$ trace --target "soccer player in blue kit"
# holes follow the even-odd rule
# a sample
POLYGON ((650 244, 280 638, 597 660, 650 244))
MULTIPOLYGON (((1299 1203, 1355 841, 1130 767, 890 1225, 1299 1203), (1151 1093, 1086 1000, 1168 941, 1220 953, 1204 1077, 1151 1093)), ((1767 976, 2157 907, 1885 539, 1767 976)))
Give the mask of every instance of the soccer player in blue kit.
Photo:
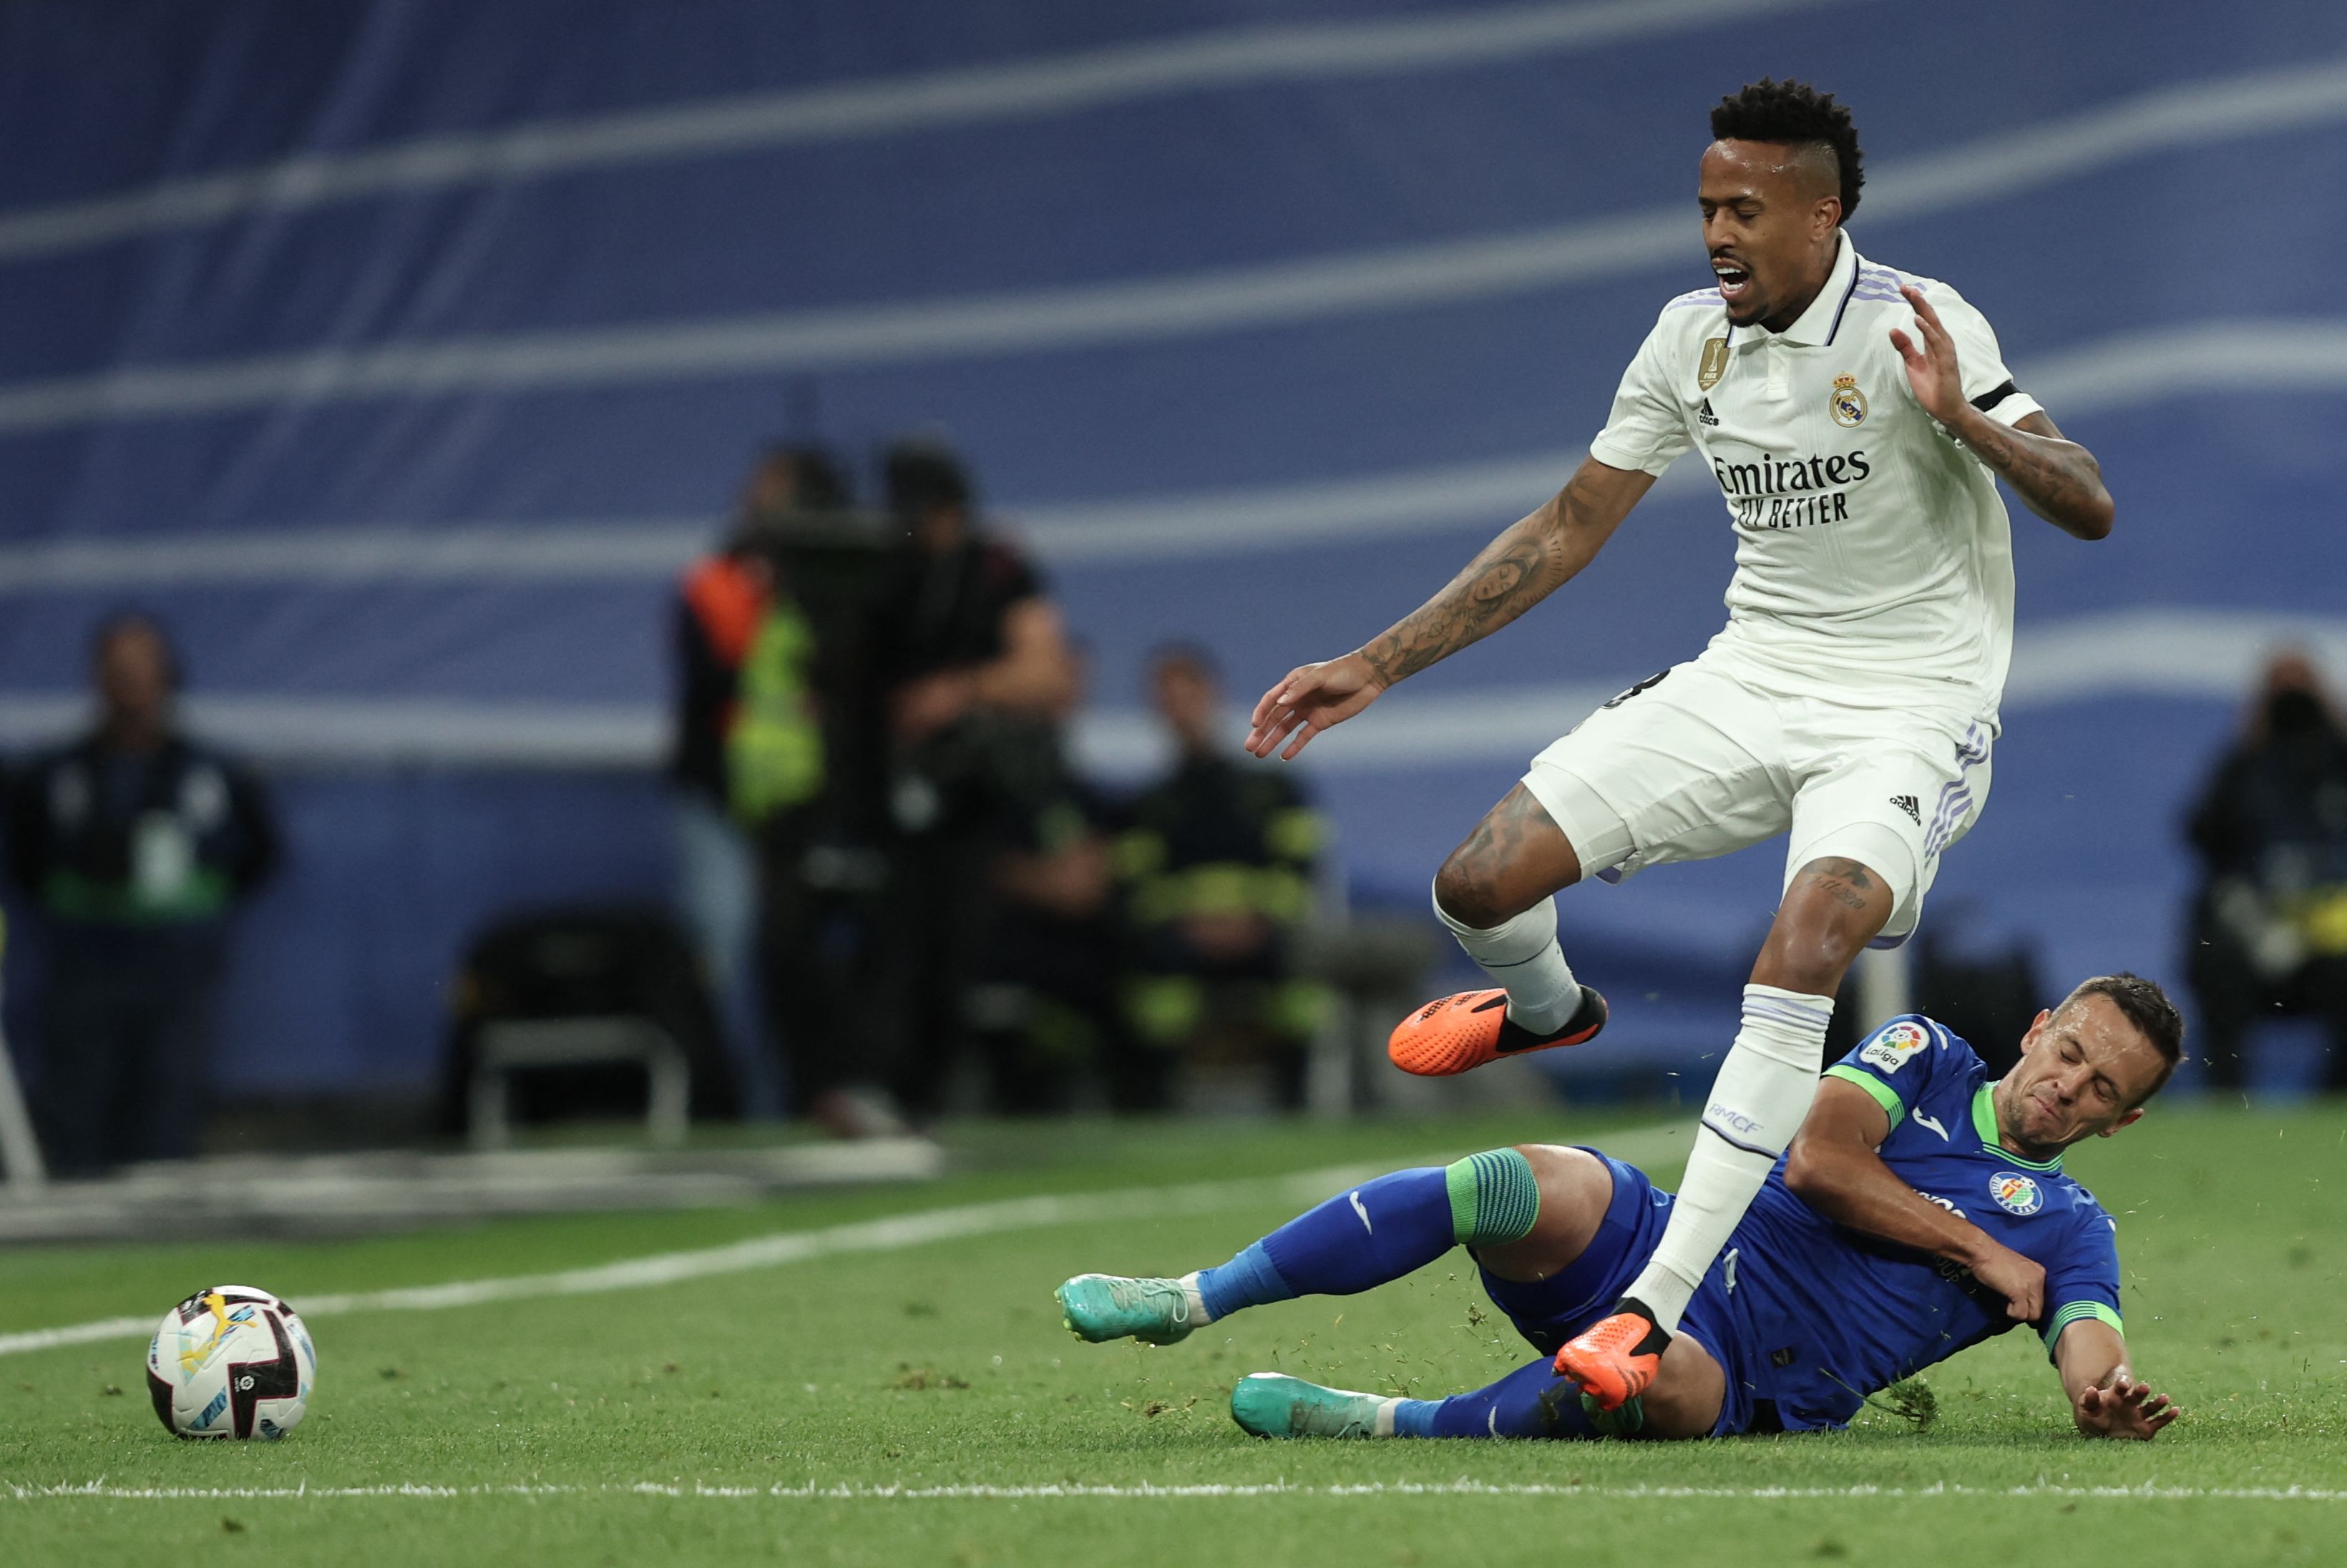
POLYGON ((1551 1364, 1558 1349, 1608 1309, 1659 1240, 1674 1199, 1638 1171, 1594 1149, 1531 1145, 1385 1176, 1329 1199, 1216 1267, 1174 1279, 1079 1275, 1057 1293, 1070 1327, 1082 1339, 1171 1342, 1240 1308, 1310 1294, 1353 1294, 1416 1271, 1463 1243, 1479 1263, 1484 1290, 1541 1356, 1483 1390, 1430 1400, 1349 1392, 1267 1372, 1243 1378, 1232 1395, 1234 1420, 1261 1437, 1686 1438, 1843 1426, 1870 1394, 2024 1321, 2042 1337, 2085 1435, 2149 1440, 2177 1417, 2176 1406, 2134 1376, 2122 1334, 2115 1222, 2061 1166, 2065 1147, 2133 1125, 2181 1058, 2182 1020, 2156 983, 2125 973, 2090 978, 2027 1031, 2016 1069, 1993 1084, 1969 1044, 1922 1015, 1893 1019, 1829 1071, 1799 1135, 1704 1279, 1645 1394, 1608 1412, 1551 1364))

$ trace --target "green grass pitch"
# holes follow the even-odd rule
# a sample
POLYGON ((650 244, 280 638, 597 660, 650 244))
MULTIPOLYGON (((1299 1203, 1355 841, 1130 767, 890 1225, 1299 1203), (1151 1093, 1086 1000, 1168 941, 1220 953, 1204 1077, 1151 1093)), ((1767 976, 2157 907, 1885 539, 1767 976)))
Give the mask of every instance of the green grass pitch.
POLYGON ((750 1209, 530 1220, 349 1241, 13 1249, 0 1268, 7 1333, 163 1308, 199 1283, 259 1283, 291 1298, 558 1270, 986 1203, 990 1231, 956 1235, 962 1222, 843 1232, 850 1249, 644 1288, 313 1317, 322 1374, 306 1425, 282 1444, 179 1444, 159 1430, 140 1390, 141 1339, 0 1356, 0 1558, 10 1563, 1567 1563, 2336 1562, 2347 1525, 2346 1105, 2281 1111, 2164 1107, 2130 1134, 2075 1151, 2071 1165, 2121 1220, 2127 1323, 2140 1369, 2186 1405, 2185 1421, 2154 1445, 2092 1444, 2072 1437, 2053 1375, 2024 1330, 1934 1370, 1930 1423, 1870 1410, 1849 1432, 1700 1444, 1263 1443, 1235 1430, 1225 1404, 1236 1376, 1274 1368, 1346 1386, 1431 1393, 1480 1385, 1526 1354, 1481 1300, 1464 1255, 1369 1296, 1296 1302, 1242 1315, 1170 1349, 1081 1346, 1063 1331, 1049 1292, 1073 1271, 1172 1272, 1221 1259, 1301 1205, 1283 1174, 1348 1165, 1369 1170, 1526 1139, 1615 1141, 1668 1180, 1677 1136, 1550 1112, 1443 1124, 973 1127, 958 1135, 962 1174, 935 1184, 796 1198, 750 1209), (1006 1209, 1006 1199, 1127 1193, 1006 1209))

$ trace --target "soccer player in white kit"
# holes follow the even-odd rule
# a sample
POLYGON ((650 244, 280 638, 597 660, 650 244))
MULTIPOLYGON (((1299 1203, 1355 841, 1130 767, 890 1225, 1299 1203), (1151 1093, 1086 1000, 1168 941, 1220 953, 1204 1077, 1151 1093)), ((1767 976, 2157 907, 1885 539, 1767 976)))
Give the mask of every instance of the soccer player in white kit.
POLYGON ((1788 834, 1783 898, 1744 995, 1741 1027, 1712 1087, 1675 1213, 1653 1258, 1610 1316, 1568 1345, 1557 1364, 1609 1410, 1645 1388, 1691 1295, 1802 1120, 1817 1086, 1835 993, 1860 949, 1911 935, 1942 853, 1971 828, 1984 800, 2010 645, 2014 577, 2001 476, 2034 513, 2082 540, 2106 536, 2115 513, 2096 464, 2012 381, 1985 319, 1947 285, 1865 260, 1841 227, 1859 204, 1861 158, 1849 110, 1805 85, 1762 79, 1717 107, 1698 178, 1703 236, 1717 285, 1668 302, 1622 381, 1608 423, 1562 494, 1505 531, 1429 603, 1352 654, 1291 671, 1255 708, 1249 751, 1288 758, 1401 680, 1502 626, 1580 573, 1667 465, 1695 449, 1719 484, 1737 544, 1727 626, 1698 657, 1625 690, 1544 751, 1438 871, 1434 910, 1497 987, 1434 1002, 1396 1027, 1389 1052, 1418 1074, 1456 1074, 1503 1055, 1588 1041, 1606 1022, 1604 998, 1577 982, 1560 948, 1553 894, 1593 873, 1612 881, 1655 864, 1708 858, 1788 834))

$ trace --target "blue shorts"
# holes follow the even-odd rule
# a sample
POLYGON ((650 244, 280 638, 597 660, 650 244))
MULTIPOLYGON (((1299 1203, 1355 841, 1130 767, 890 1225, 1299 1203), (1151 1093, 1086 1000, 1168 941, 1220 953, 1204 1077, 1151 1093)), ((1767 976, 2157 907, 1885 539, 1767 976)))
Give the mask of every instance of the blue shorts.
MULTIPOLYGON (((1613 1190, 1604 1218, 1586 1248, 1572 1266, 1543 1281, 1527 1282, 1501 1279, 1484 1270, 1481 1276, 1487 1295, 1532 1346, 1551 1356, 1565 1342, 1609 1313, 1647 1262, 1664 1233, 1674 1198, 1640 1171, 1594 1148, 1584 1150, 1603 1161, 1613 1176, 1613 1190)), ((1763 1430, 1773 1430, 1772 1412, 1758 1410, 1751 1382, 1742 1374, 1743 1349, 1716 1274, 1708 1275, 1682 1318, 1681 1329, 1713 1354, 1727 1373, 1724 1403, 1712 1436, 1736 1435, 1754 1429, 1757 1415, 1763 1430)))

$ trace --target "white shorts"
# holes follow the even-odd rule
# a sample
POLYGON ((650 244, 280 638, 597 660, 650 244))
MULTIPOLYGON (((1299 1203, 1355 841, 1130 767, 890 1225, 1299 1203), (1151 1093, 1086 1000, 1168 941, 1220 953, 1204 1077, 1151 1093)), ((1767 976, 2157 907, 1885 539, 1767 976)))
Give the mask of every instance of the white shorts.
POLYGON ((1622 693, 1535 757, 1522 781, 1572 842, 1585 871, 1614 882, 1653 864, 1715 858, 1788 832, 1784 887, 1804 865, 1825 856, 1854 859, 1885 878, 1895 898, 1893 911, 1875 945, 1894 947, 1913 932, 1942 851, 1970 830, 1988 796, 1995 718, 1936 703, 1937 692, 1902 684, 1901 706, 1857 707, 1825 694, 1794 695, 1784 681, 1715 648, 1622 693))

